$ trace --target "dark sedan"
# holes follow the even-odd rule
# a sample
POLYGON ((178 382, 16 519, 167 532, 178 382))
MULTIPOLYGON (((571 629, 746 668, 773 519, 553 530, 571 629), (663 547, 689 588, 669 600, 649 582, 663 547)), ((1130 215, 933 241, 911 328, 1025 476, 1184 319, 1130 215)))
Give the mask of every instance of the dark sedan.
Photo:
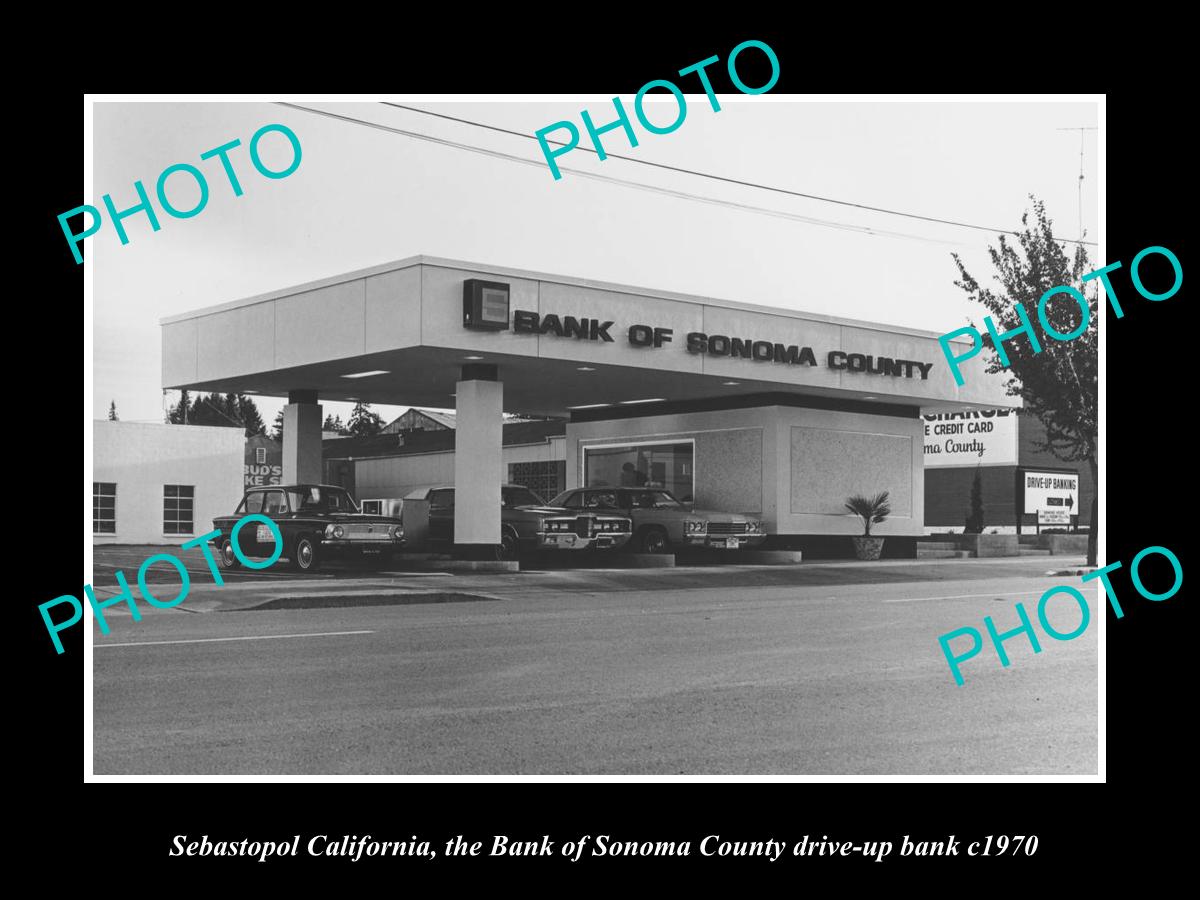
MULTIPOLYGON (((315 571, 325 558, 336 556, 389 560, 404 544, 403 528, 399 518, 361 513, 351 496, 344 488, 326 485, 303 484, 282 486, 268 486, 247 490, 234 515, 215 518, 213 525, 221 535, 210 542, 216 547, 218 562, 226 569, 239 565, 231 539, 233 528, 243 517, 254 514, 268 517, 278 528, 283 540, 281 555, 289 559, 292 568, 305 572, 315 571)), ((271 557, 275 552, 275 541, 270 528, 261 522, 253 521, 239 529, 238 546, 245 557, 271 557)))

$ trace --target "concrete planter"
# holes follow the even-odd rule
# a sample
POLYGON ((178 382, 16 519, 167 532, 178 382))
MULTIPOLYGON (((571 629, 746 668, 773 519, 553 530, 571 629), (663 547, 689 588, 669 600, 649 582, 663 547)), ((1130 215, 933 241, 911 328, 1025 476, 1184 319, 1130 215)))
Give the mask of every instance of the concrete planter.
POLYGON ((1087 555, 1088 535, 1084 534, 1044 534, 1039 536, 1038 546, 1043 549, 1048 549, 1052 555, 1087 555))
POLYGON ((859 536, 853 538, 856 556, 859 560, 878 560, 881 554, 885 539, 881 537, 875 537, 859 536))
POLYGON ((975 557, 1015 557, 1019 555, 1019 543, 1017 535, 993 534, 965 534, 955 536, 961 549, 970 551, 975 557))

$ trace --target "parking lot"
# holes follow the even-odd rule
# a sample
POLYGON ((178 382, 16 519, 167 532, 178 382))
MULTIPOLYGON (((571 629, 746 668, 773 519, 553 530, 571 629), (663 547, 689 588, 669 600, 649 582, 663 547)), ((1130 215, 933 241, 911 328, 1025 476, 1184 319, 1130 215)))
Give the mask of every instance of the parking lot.
MULTIPOLYGON (((192 592, 177 610, 146 608, 140 623, 113 606, 108 637, 94 633, 94 756, 96 773, 501 774, 962 774, 1095 773, 1097 766, 1097 608, 1091 591, 1093 626, 1070 643, 1046 640, 1036 656, 1023 636, 1006 643, 1013 665, 1002 669, 990 647, 964 666, 965 686, 955 686, 936 637, 992 614, 1002 631, 1017 625, 1013 601, 1034 602, 1048 587, 1071 580, 1046 571, 1083 564, 1073 557, 745 566, 724 561, 664 569, 540 569, 500 574, 347 568, 300 576, 284 571, 232 574, 217 588, 198 552, 191 551, 192 592)), ((95 550, 95 587, 102 596, 118 568, 130 575, 154 548, 106 547, 95 550)))

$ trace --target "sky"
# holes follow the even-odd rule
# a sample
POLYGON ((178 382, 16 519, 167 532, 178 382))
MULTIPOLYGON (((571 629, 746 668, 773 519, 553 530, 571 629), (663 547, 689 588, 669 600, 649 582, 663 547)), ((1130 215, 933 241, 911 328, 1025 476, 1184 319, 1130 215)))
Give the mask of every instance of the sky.
MULTIPOLYGON (((113 400, 122 420, 162 421, 165 402, 161 386, 160 318, 415 255, 430 255, 944 332, 981 317, 957 286, 953 251, 980 281, 993 280, 987 249, 996 235, 739 186, 575 150, 556 158, 562 168, 767 210, 758 212, 565 173, 557 182, 543 163, 538 142, 370 102, 291 102, 537 162, 529 165, 264 102, 98 102, 93 106, 93 196, 81 200, 101 208, 106 192, 119 211, 137 204, 136 179, 152 194, 160 171, 187 162, 204 172, 211 192, 206 207, 192 218, 172 219, 154 201, 162 229, 154 232, 141 212, 124 220, 130 243, 122 245, 108 219, 83 250, 94 270, 94 416, 104 418, 113 400), (272 122, 290 127, 301 141, 302 161, 293 174, 273 181, 258 174, 247 155, 251 135, 272 122), (243 142, 229 154, 245 193, 235 197, 217 159, 201 161, 200 154, 235 139, 243 142)), ((722 96, 716 113, 702 94, 688 95, 686 119, 671 135, 651 135, 634 122, 640 144, 632 149, 620 128, 602 136, 610 153, 839 200, 997 228, 1018 229, 1031 194, 1045 201, 1056 236, 1080 238, 1080 132, 1061 129, 1097 126, 1095 102, 819 102, 797 96, 722 96)), ((529 134, 564 119, 581 125, 582 108, 600 125, 615 118, 611 98, 593 96, 514 101, 395 96, 384 99, 529 134)), ((1088 240, 1097 240, 1097 131, 1084 131, 1082 226, 1088 240)), ((265 166, 282 170, 292 158, 286 139, 275 133, 260 144, 265 166)), ((178 209, 195 206, 199 190, 187 175, 172 175, 167 196, 178 209)), ((677 112, 674 100, 645 104, 651 122, 668 123, 677 112)), ((268 427, 284 398, 255 397, 268 427)), ((350 404, 327 403, 325 411, 348 419, 350 404)), ((376 407, 387 421, 406 407, 376 407)))

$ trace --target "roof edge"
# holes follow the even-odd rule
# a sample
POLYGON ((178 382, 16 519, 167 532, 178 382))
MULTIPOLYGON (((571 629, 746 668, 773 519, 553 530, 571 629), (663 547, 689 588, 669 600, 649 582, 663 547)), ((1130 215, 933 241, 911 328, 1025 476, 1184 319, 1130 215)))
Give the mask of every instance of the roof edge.
POLYGON ((356 280, 421 265, 450 269, 492 273, 517 278, 669 300, 787 317, 847 327, 855 327, 926 338, 938 338, 943 335, 933 331, 891 324, 833 316, 784 308, 597 280, 418 254, 406 258, 183 313, 160 318, 159 325, 173 324, 241 307, 249 306, 356 280))

